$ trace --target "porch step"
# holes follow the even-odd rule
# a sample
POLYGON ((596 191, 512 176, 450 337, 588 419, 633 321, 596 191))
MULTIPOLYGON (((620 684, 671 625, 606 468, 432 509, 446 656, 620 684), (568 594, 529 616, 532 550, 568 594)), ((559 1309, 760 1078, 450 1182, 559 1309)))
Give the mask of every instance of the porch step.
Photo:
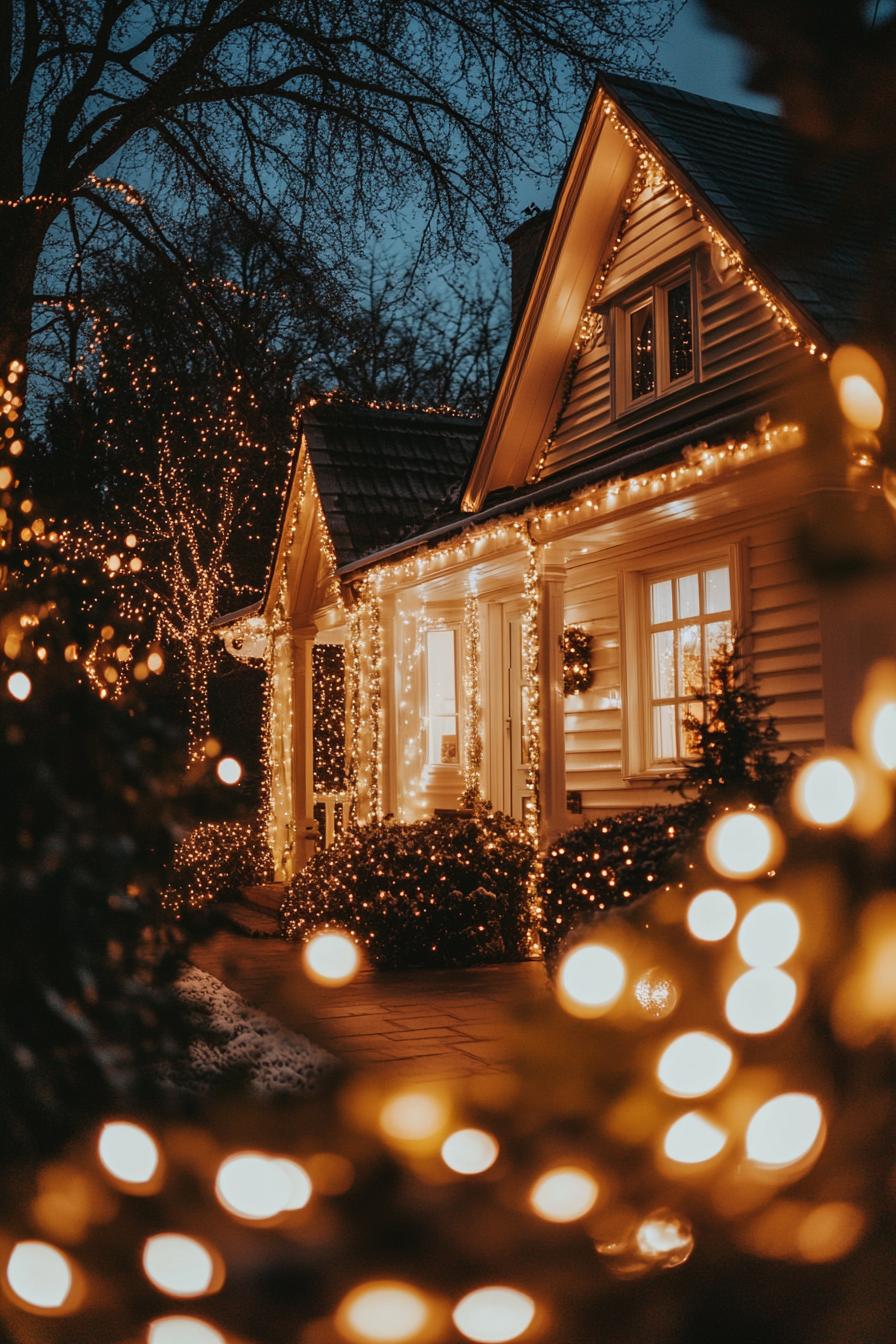
POLYGON ((243 887, 239 902, 248 906, 277 916, 286 892, 286 883, 272 883, 268 884, 243 887))

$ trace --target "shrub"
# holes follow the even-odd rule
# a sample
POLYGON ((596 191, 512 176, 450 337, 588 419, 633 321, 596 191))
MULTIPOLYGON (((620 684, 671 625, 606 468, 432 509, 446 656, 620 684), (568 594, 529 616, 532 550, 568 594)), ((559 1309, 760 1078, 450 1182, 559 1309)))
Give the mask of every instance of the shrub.
POLYGON ((214 902, 235 897, 244 886, 273 881, 273 861, 257 822, 223 822, 204 822, 195 827, 175 848, 168 882, 162 895, 163 906, 178 916, 186 909, 199 910, 214 902))
POLYGON ((535 852, 521 823, 480 806, 470 813, 432 818, 408 824, 389 822, 370 824, 344 833, 332 846, 318 852, 291 882, 280 916, 284 937, 301 941, 323 926, 339 926, 353 936, 373 965, 386 968, 462 966, 526 957, 530 924, 526 890, 535 852))
POLYGON ((545 851, 540 868, 538 884, 540 942, 546 962, 551 966, 564 939, 577 924, 608 910, 631 905, 672 880, 707 816, 701 804, 687 803, 674 806, 654 806, 590 821, 563 834, 545 851))

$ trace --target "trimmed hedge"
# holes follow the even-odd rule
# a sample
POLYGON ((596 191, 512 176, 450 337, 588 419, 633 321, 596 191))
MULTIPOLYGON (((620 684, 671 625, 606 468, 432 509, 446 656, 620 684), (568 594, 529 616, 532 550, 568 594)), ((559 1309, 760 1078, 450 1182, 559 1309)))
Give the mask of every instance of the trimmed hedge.
POLYGON ((579 924, 608 910, 631 905, 673 880, 706 820, 708 810, 698 802, 651 807, 590 821, 567 832, 550 845, 543 857, 538 877, 539 919, 538 929, 543 955, 551 966, 566 936, 579 924))
POLYGON ((185 836, 175 849, 167 884, 162 894, 162 905, 178 918, 186 909, 199 910, 215 902, 236 897, 243 887, 274 881, 272 857, 256 823, 230 821, 226 822, 203 822, 185 836))
POLYGON ((371 964, 382 968, 451 967, 524 959, 528 953, 531 922, 527 902, 527 887, 535 852, 522 824, 502 814, 478 807, 473 813, 436 817, 408 824, 391 822, 375 823, 347 831, 330 847, 319 851, 291 882, 281 910, 281 928, 288 940, 304 940, 322 927, 339 926, 355 939, 371 964))

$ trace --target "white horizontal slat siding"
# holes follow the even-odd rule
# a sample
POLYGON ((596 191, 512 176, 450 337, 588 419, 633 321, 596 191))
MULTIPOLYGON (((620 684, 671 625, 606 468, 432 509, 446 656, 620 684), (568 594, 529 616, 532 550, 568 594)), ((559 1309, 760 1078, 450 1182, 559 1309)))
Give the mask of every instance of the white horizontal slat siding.
POLYGON ((565 623, 580 625, 593 635, 594 683, 586 693, 565 699, 566 789, 580 792, 585 813, 606 814, 651 803, 674 801, 663 783, 628 782, 623 775, 623 690, 619 577, 620 570, 662 567, 664 547, 691 550, 695 558, 719 545, 739 541, 745 560, 744 586, 754 671, 759 692, 772 697, 783 750, 804 752, 822 745, 824 739, 819 602, 813 588, 801 579, 796 559, 793 515, 787 512, 769 512, 767 506, 720 517, 712 524, 672 524, 633 519, 625 543, 576 557, 568 564, 565 597, 565 623))
MULTIPOLYGON (((724 381, 759 376, 777 380, 786 364, 799 356, 758 295, 733 274, 722 282, 711 276, 708 264, 697 267, 699 380, 678 394, 685 420, 690 409, 724 381)), ((656 194, 645 192, 632 211, 601 296, 607 303, 703 246, 709 248, 712 238, 681 199, 666 190, 656 194)), ((611 322, 606 320, 593 348, 582 354, 573 373, 566 400, 542 468, 542 476, 549 476, 599 454, 604 443, 611 453, 617 426, 613 416, 611 322)), ((668 408, 668 398, 661 397, 626 418, 633 429, 642 428, 668 408)))

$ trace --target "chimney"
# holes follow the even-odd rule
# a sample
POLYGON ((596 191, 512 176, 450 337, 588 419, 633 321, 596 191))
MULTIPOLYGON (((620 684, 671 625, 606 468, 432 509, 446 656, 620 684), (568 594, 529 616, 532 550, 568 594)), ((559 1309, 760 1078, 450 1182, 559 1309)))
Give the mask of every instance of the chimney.
POLYGON ((550 218, 550 210, 534 211, 534 207, 530 207, 526 217, 505 239, 511 251, 511 326, 515 324, 527 293, 550 218))

